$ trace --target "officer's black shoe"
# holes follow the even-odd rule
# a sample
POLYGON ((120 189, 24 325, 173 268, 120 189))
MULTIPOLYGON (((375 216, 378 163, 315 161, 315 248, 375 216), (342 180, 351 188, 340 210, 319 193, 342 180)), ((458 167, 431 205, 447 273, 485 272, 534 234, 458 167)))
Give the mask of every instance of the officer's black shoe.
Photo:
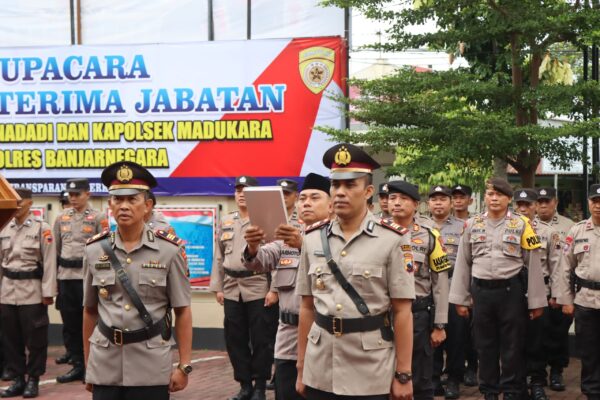
POLYGON ((15 377, 14 374, 9 371, 8 369, 4 369, 0 378, 3 381, 11 381, 16 378, 15 377))
POLYGON ((275 376, 273 375, 272 379, 267 383, 266 384, 266 390, 275 390, 275 376))
POLYGON ((71 354, 68 352, 66 352, 66 353, 56 358, 55 361, 56 364, 62 364, 71 363, 71 354))
POLYGON ((467 369, 464 374, 463 381, 464 385, 469 387, 473 387, 478 386, 478 380, 476 371, 475 371, 471 369, 467 369))
POLYGON ((237 394, 227 400, 250 400, 251 397, 253 392, 252 384, 250 383, 241 383, 241 387, 239 392, 237 394))
POLYGON ((257 379, 255 382, 254 389, 252 396, 249 400, 266 400, 266 380, 257 379))
POLYGON ((0 397, 5 398, 20 396, 23 394, 26 384, 23 376, 20 376, 15 378, 12 384, 4 391, 0 394, 0 397))
POLYGON ((484 395, 484 399, 487 400, 498 400, 498 394, 492 393, 487 393, 485 394, 484 395))
POLYGON ((550 384, 549 386, 551 390, 556 391, 565 391, 566 387, 565 387, 562 374, 560 373, 551 372, 550 379, 550 384))
POLYGON ((458 382, 454 380, 449 380, 448 379, 447 384, 445 391, 445 399, 459 399, 460 395, 458 382))
POLYGON ((440 380, 434 384, 434 396, 444 396, 446 392, 440 380))
POLYGON ((38 396, 39 392, 39 378, 37 377, 29 377, 23 393, 23 397, 26 398, 34 398, 38 396))
POLYGON ((543 386, 540 384, 533 384, 531 387, 531 394, 530 396, 531 400, 549 400, 549 399, 545 393, 543 386))
POLYGON ((81 380, 82 382, 85 378, 85 369, 82 363, 75 363, 72 369, 65 374, 57 377, 56 380, 59 383, 66 383, 81 380))

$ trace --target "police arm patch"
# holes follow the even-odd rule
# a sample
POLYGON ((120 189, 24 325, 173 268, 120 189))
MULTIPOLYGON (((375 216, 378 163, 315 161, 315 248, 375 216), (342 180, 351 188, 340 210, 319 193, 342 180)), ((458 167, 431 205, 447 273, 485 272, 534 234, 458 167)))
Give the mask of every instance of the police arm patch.
POLYGON ((441 237, 439 233, 436 229, 429 229, 434 238, 434 247, 429 256, 429 261, 430 269, 434 272, 439 273, 447 270, 451 268, 451 265, 447 254, 442 242, 441 237))

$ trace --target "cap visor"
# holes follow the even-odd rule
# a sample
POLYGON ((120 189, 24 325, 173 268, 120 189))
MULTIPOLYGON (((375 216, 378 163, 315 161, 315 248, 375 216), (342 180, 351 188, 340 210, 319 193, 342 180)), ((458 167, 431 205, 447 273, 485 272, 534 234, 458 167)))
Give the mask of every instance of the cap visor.
POLYGON ((592 193, 594 194, 590 194, 588 197, 588 199, 593 199, 599 197, 600 197, 600 193, 592 193))
POLYGON ((332 172, 330 175, 330 179, 335 180, 350 180, 359 178, 367 175, 367 173, 365 172, 332 172))
POLYGON ((74 188, 72 189, 66 189, 65 191, 68 193, 81 193, 87 190, 83 189, 84 188, 74 188))
POLYGON ((123 188, 119 189, 109 190, 109 194, 112 195, 118 196, 135 195, 139 193, 141 193, 145 190, 138 189, 128 188, 123 188))

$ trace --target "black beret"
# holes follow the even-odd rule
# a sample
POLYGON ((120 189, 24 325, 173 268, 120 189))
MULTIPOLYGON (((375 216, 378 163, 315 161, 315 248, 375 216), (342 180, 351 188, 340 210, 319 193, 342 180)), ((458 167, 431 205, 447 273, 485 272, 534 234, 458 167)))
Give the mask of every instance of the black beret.
POLYGON ((519 189, 515 190, 513 197, 513 200, 517 202, 522 201, 532 203, 537 201, 538 200, 538 196, 535 190, 527 188, 521 188, 523 189, 519 189))
POLYGON ((555 188, 553 187, 541 187, 537 189, 538 199, 538 200, 547 199, 552 199, 557 197, 557 193, 555 188))
POLYGON ((327 150, 323 157, 323 164, 331 170, 330 178, 337 180, 348 180, 358 178, 367 174, 371 174, 373 170, 380 168, 380 164, 368 155, 364 150, 357 146, 347 143, 343 143, 335 145, 327 150))
POLYGON ((89 180, 84 178, 81 178, 77 179, 68 179, 66 182, 66 192, 71 193, 78 193, 91 190, 90 189, 90 187, 89 180))
POLYGON ((396 193, 401 193, 406 195, 410 197, 416 201, 420 201, 420 194, 419 196, 418 186, 417 186, 405 181, 392 181, 388 183, 388 190, 389 194, 396 193))
POLYGON ((472 194, 472 188, 466 185, 456 184, 458 185, 453 186, 451 189, 452 194, 457 193, 461 193, 465 195, 470 197, 472 194))
POLYGON ((296 181, 289 179, 281 179, 276 182, 278 187, 279 186, 280 186, 284 192, 297 192, 298 190, 298 184, 296 181))
POLYGON ((122 161, 112 164, 105 168, 101 175, 101 181, 108 189, 109 195, 133 195, 145 191, 149 191, 157 185, 156 179, 146 168, 134 162, 126 161, 122 161))
POLYGON ((436 186, 431 186, 430 191, 429 189, 428 197, 431 197, 437 194, 441 194, 449 197, 453 196, 450 188, 446 186, 440 185, 434 185, 436 186))
POLYGON ((513 189, 509 182, 506 179, 495 177, 489 179, 486 183, 486 189, 494 190, 503 194, 511 198, 512 198, 513 194, 513 189))
POLYGON ((309 173, 306 177, 303 184, 301 191, 310 189, 319 190, 324 192, 328 195, 330 195, 330 180, 327 178, 318 174, 313 173, 309 173))
POLYGON ((379 184, 378 196, 386 196, 389 194, 388 187, 388 183, 386 182, 379 184))
POLYGON ((235 187, 242 186, 248 187, 251 186, 259 186, 259 183, 257 179, 253 177, 245 175, 241 175, 243 176, 238 176, 235 181, 235 187))

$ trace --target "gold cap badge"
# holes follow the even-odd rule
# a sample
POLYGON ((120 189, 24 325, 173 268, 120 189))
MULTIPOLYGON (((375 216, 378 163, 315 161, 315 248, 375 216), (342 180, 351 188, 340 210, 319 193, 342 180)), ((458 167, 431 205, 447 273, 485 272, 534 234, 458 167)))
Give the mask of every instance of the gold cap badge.
POLYGON ((337 165, 343 166, 348 165, 351 161, 351 156, 350 152, 345 148, 347 147, 341 146, 337 152, 336 152, 334 160, 337 165))
POLYGON ((122 165, 116 174, 117 179, 122 183, 126 183, 130 181, 133 177, 133 172, 130 167, 126 165, 122 165))

